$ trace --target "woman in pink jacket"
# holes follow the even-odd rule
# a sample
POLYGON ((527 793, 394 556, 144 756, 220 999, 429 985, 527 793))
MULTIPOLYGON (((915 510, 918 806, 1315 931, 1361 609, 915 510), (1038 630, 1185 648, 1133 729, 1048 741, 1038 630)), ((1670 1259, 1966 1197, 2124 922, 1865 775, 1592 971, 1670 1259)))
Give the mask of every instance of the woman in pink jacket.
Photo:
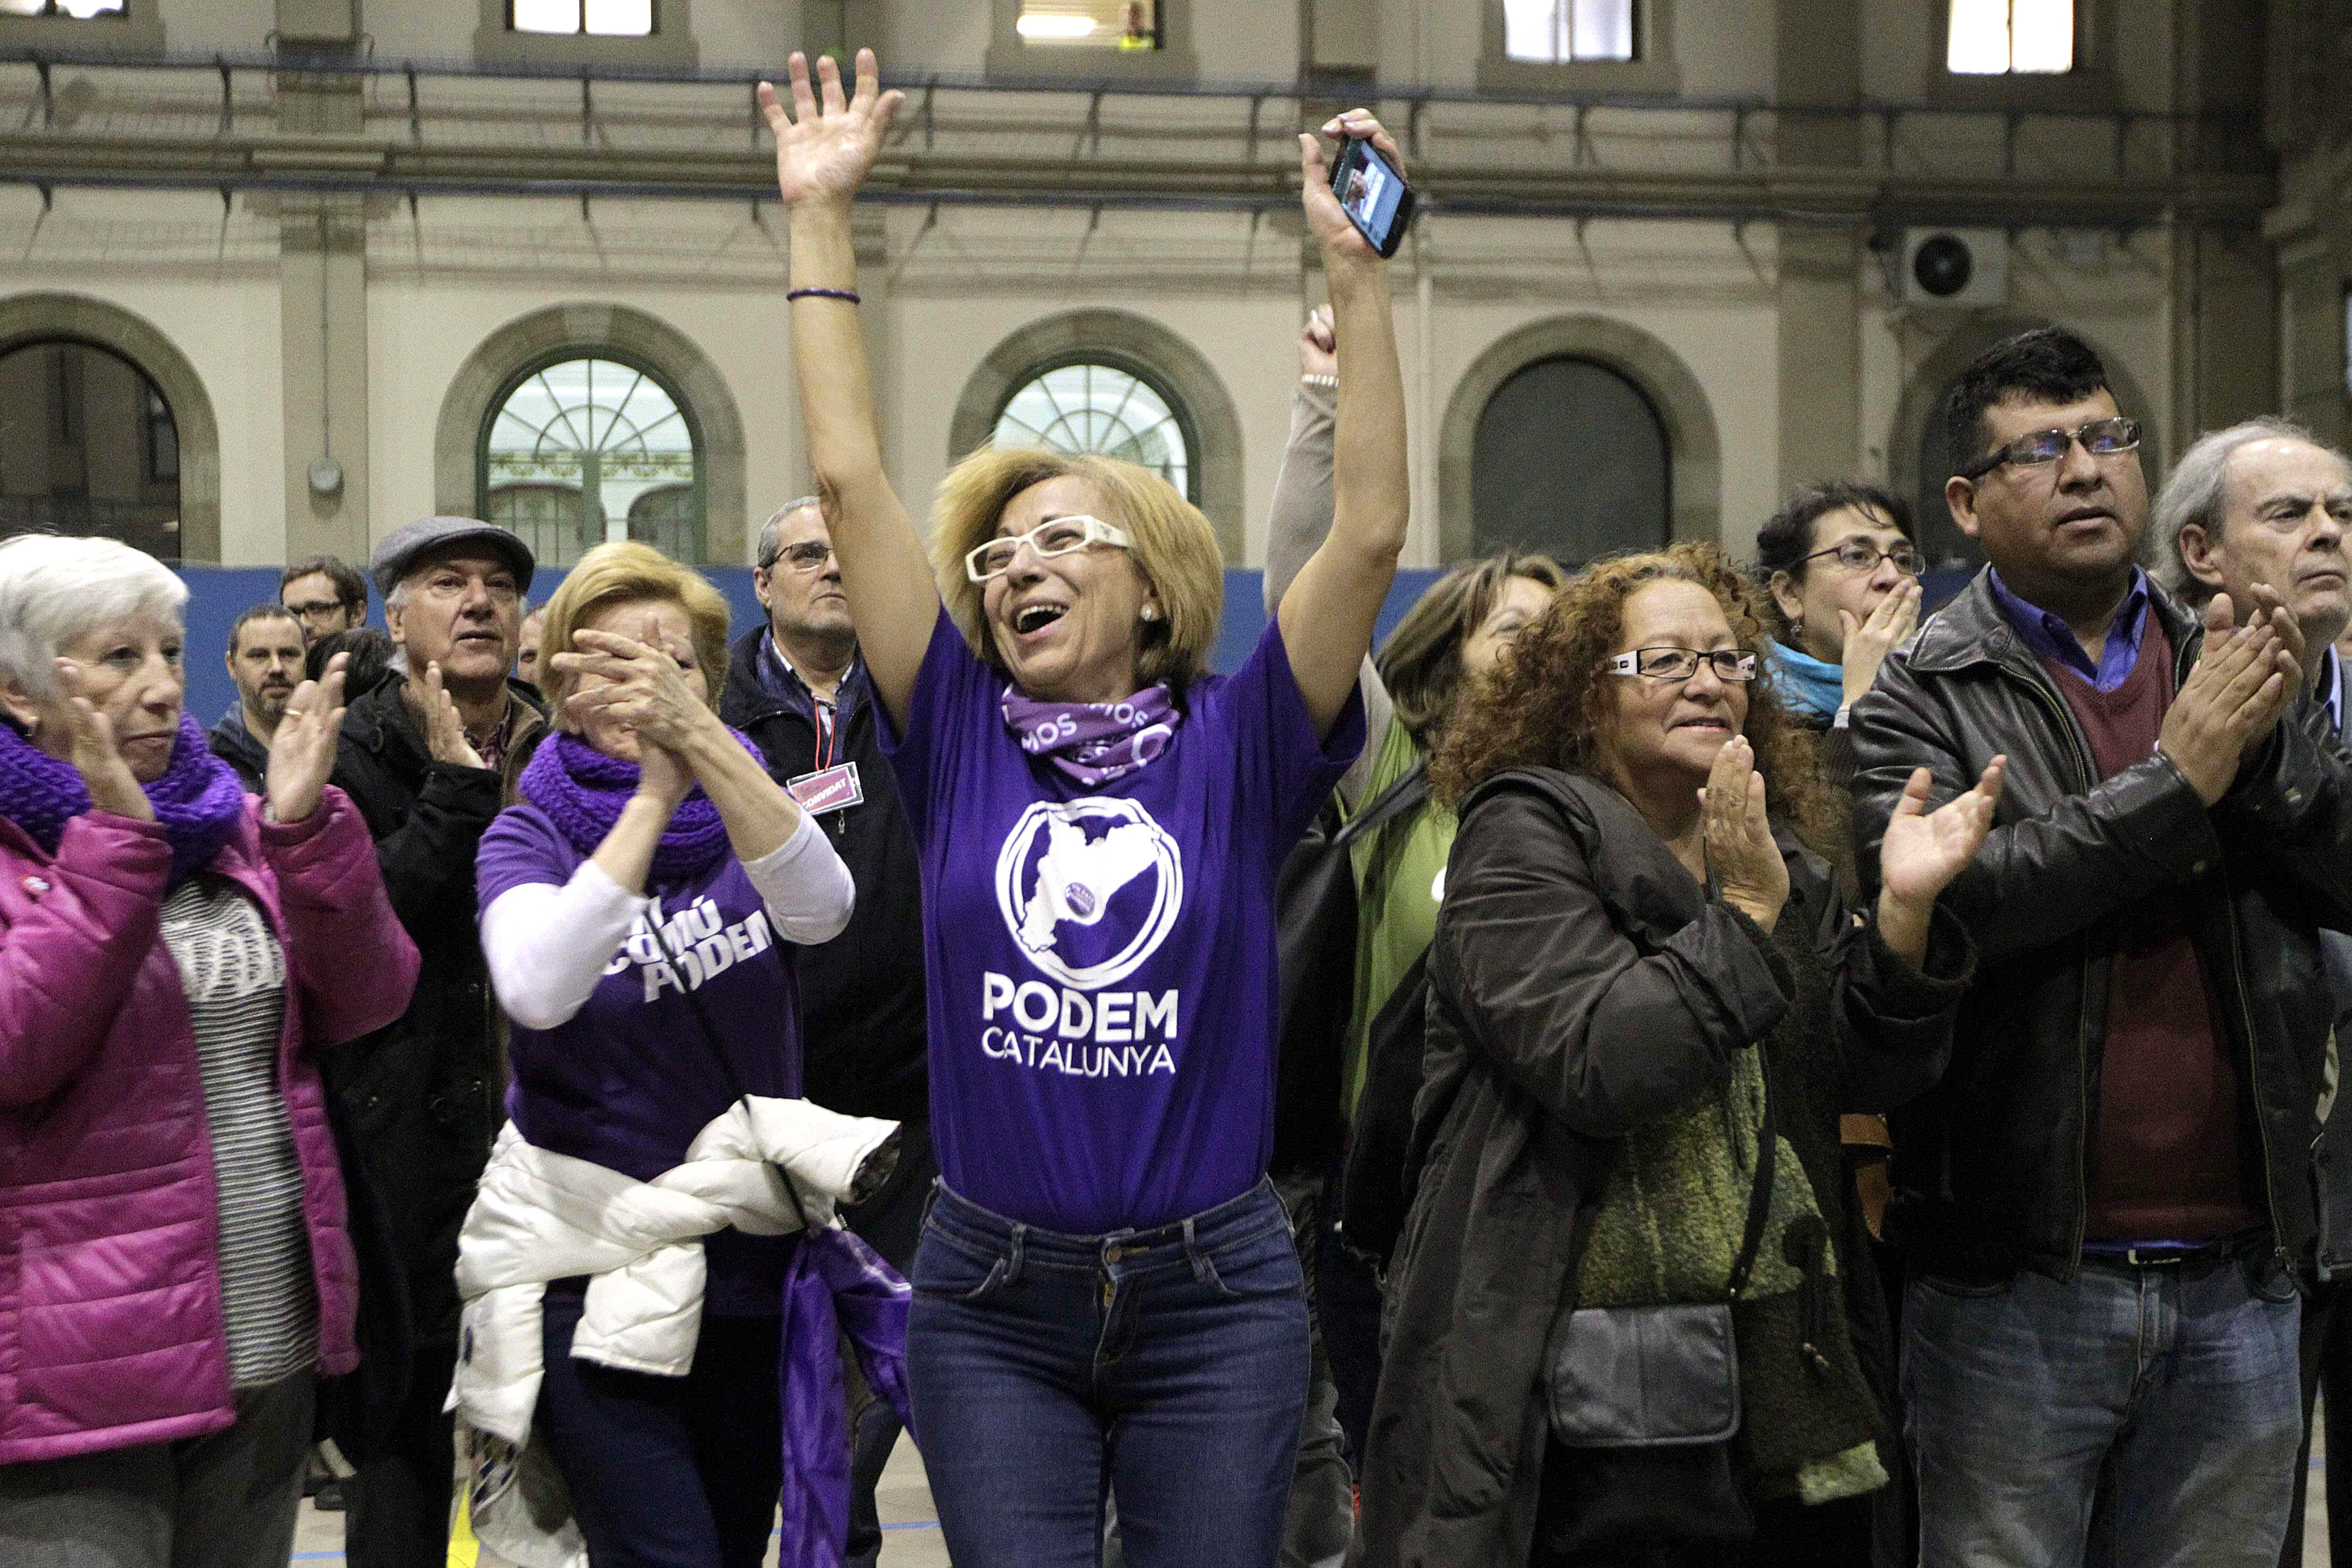
POLYGON ((287 1563, 319 1376, 353 1366, 356 1270, 314 1052, 399 1017, 415 979, 417 956, 388 905, 363 821, 328 779, 341 716, 341 661, 296 692, 270 746, 266 798, 247 796, 182 707, 183 583, 152 558, 110 540, 23 537, 0 545, 0 1567, 92 1562, 134 1568, 287 1563))

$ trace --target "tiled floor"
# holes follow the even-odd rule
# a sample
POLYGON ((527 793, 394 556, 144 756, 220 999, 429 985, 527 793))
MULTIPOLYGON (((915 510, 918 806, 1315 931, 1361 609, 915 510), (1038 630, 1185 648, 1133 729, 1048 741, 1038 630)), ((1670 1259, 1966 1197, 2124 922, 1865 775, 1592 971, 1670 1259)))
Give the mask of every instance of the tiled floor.
MULTIPOLYGON (((877 1497, 886 1532, 880 1568, 948 1568, 950 1561, 938 1528, 919 1458, 910 1443, 900 1442, 877 1497)), ((318 1514, 306 1504, 299 1521, 293 1561, 295 1564, 339 1565, 342 1562, 341 1514, 318 1514)), ((2312 1568, 2324 1568, 2328 1562, 2326 1521, 2323 1508, 2307 1512, 2305 1542, 2305 1563, 2312 1568)), ((2318 1496, 2323 1486, 2317 1469, 2324 1464, 2324 1454, 2314 1455, 2313 1494, 2318 1496)), ((476 1568, 497 1568, 497 1558, 483 1552, 476 1568)))
MULTIPOLYGON (((877 1495, 886 1534, 879 1568, 948 1568, 949 1561, 936 1521, 919 1458, 911 1443, 900 1442, 877 1495)), ((343 1559, 341 1514, 320 1514, 306 1502, 299 1521, 293 1557, 294 1568, 340 1568, 343 1559)), ((484 1551, 474 1568, 499 1568, 499 1559, 484 1551)), ((772 1549, 768 1561, 773 1565, 776 1556, 772 1549)), ((461 1561, 458 1555, 452 1555, 453 1566, 461 1561)))

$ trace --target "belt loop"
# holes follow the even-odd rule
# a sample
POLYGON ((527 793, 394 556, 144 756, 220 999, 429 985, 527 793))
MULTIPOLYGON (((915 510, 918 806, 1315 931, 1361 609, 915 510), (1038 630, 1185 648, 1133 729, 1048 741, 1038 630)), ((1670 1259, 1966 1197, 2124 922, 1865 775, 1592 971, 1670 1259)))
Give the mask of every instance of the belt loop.
POLYGON ((1187 1259, 1197 1281, 1204 1285, 1213 1285, 1215 1281, 1213 1272, 1205 1255, 1200 1248, 1196 1234, 1194 1218, 1187 1216, 1182 1222, 1183 1246, 1187 1259))
POLYGON ((1018 1281, 1023 1272, 1026 1224, 1016 1222, 1012 1225, 1009 1239, 1007 1264, 1003 1283, 1008 1286, 1018 1281))

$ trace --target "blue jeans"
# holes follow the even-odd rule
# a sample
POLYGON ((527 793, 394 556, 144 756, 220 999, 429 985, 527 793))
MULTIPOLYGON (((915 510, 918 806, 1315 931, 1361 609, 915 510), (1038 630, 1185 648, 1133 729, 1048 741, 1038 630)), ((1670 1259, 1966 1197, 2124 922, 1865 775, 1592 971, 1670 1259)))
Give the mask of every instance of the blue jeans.
POLYGON ((684 1378, 646 1375, 574 1360, 569 1352, 585 1301, 582 1289, 561 1283, 548 1289, 543 1310, 545 1371, 535 1417, 572 1494, 575 1515, 595 1568, 759 1568, 766 1553, 782 1486, 782 1436, 779 1382, 780 1323, 777 1318, 703 1317, 691 1371, 684 1378))
POLYGON ((2276 1568, 2301 1432, 2297 1299, 2292 1275, 2264 1256, 2191 1273, 2178 1266, 2138 1267, 2086 1260, 2071 1287, 2028 1270, 1982 1289, 1915 1275, 1906 1291, 1901 1368, 1906 1436, 1918 1479, 1923 1568, 2067 1568, 2071 1565, 2276 1568))
POLYGON ((1128 1568, 1275 1568, 1310 1376, 1303 1276, 1287 1219, 1269 1183, 1249 1192, 1187 1219, 1150 1231, 1084 1237, 1040 1229, 992 1214, 940 1186, 914 1260, 908 1360, 927 1471, 950 1553, 960 1568, 1097 1568, 1107 1491, 1116 1491, 1128 1568))

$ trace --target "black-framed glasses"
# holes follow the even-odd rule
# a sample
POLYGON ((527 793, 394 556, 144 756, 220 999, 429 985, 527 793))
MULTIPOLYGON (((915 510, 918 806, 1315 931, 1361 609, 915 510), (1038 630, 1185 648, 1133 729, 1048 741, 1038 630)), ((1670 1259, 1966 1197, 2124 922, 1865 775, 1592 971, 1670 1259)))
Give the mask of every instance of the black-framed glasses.
POLYGON ((1874 572, 1882 559, 1892 560, 1900 573, 1916 578, 1922 574, 1927 563, 1916 549, 1906 543, 1883 551, 1865 539, 1849 539, 1836 546, 1814 552, 1801 559, 1800 566, 1824 557, 1834 557, 1842 566, 1859 572, 1874 572))
POLYGON ((780 549, 777 555, 761 563, 762 568, 772 570, 780 563, 797 572, 812 573, 820 570, 835 553, 829 543, 808 539, 780 549))
POLYGON ((2094 458, 2116 455, 2137 449, 2141 438, 2141 425, 2130 417, 2120 416, 2087 423, 2070 431, 2053 427, 2021 435, 1990 454, 1960 468, 1958 476, 1974 481, 2006 463, 2024 467, 2042 465, 2062 460, 2076 439, 2094 458))
POLYGON ((1736 648, 1700 650, 1666 646, 1636 649, 1612 657, 1603 666, 1604 673, 1679 682, 1694 677, 1702 660, 1711 664, 1717 678, 1727 682, 1748 682, 1757 678, 1758 654, 1752 651, 1736 648))

